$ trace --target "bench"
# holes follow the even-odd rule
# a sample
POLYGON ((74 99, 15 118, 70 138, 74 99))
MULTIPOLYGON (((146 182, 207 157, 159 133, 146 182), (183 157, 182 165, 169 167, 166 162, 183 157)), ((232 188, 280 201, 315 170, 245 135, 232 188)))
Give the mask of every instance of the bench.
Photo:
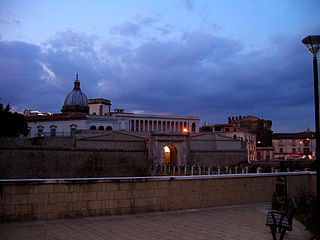
POLYGON ((296 205, 294 200, 292 196, 288 202, 287 211, 269 211, 267 215, 266 224, 266 226, 269 226, 273 237, 273 240, 277 240, 276 236, 277 230, 277 228, 280 235, 280 240, 283 240, 286 231, 292 231, 292 223, 294 212, 296 208, 296 205))

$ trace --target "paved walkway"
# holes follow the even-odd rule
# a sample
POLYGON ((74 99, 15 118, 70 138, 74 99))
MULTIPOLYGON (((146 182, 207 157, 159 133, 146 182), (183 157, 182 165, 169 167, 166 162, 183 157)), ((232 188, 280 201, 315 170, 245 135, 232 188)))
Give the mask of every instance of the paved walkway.
MULTIPOLYGON (((93 240, 130 240, 181 239, 204 240, 210 239, 219 240, 231 239, 236 240, 244 239, 259 240, 273 240, 269 228, 265 227, 265 219, 269 204, 265 203, 254 204, 203 209, 150 213, 133 215, 111 216, 56 220, 27 222, 21 223, 4 223, 0 224, 0 239, 5 240, 25 239, 29 240, 59 240, 57 239, 80 240, 84 239, 93 240)), ((299 222, 294 221, 294 231, 285 233, 285 240, 305 240, 310 239, 310 235, 299 222)))

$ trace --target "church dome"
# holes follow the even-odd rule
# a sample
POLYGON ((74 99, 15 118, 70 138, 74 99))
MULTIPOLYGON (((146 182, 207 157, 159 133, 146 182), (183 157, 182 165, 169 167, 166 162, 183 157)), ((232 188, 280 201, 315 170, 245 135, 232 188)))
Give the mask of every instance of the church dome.
POLYGON ((63 112, 84 112, 88 113, 88 106, 87 102, 88 100, 85 94, 81 91, 80 87, 80 83, 78 79, 78 74, 76 74, 76 78, 74 82, 74 87, 72 91, 67 95, 65 99, 64 104, 61 110, 63 112))

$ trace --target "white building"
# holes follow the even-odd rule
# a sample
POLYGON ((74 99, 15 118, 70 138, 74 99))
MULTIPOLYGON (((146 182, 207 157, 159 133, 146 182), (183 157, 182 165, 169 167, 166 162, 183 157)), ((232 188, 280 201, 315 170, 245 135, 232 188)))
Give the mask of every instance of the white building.
POLYGON ((85 131, 108 131, 112 130, 117 131, 121 131, 145 133, 150 132, 167 132, 178 133, 184 131, 184 129, 191 133, 199 133, 199 118, 192 116, 177 116, 157 115, 141 114, 125 113, 123 109, 115 109, 112 113, 111 108, 111 104, 109 100, 101 98, 87 100, 86 95, 81 91, 77 73, 73 89, 66 97, 60 114, 28 116, 26 118, 28 123, 29 133, 29 137, 46 136, 69 136, 75 134, 78 130, 85 131))
POLYGON ((288 133, 274 133, 272 141, 274 148, 274 157, 276 160, 299 159, 315 159, 316 153, 316 140, 314 132, 306 131, 308 132, 288 133))

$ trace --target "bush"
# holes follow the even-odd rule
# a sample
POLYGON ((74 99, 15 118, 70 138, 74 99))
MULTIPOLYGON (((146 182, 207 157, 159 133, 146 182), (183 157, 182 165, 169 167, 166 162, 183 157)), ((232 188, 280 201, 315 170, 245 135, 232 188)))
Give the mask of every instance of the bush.
POLYGON ((301 188, 302 189, 298 189, 296 199, 297 208, 295 216, 296 219, 303 223, 307 230, 308 230, 313 234, 315 239, 320 239, 320 219, 317 215, 317 211, 316 198, 311 192, 301 188))

